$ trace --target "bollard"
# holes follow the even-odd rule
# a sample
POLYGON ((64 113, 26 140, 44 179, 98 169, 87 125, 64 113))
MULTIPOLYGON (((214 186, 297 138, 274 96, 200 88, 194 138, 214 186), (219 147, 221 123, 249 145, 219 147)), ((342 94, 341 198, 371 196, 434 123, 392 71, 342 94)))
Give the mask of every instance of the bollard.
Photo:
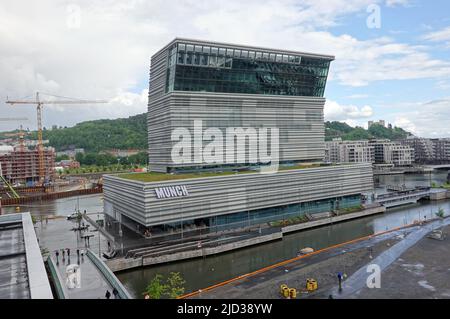
POLYGON ((295 299, 297 295, 297 292, 295 288, 290 288, 292 289, 289 289, 290 294, 290 298, 293 299, 295 299))
POLYGON ((288 288, 286 284, 282 284, 280 287, 280 293, 283 294, 284 293, 284 289, 287 288, 288 288))
POLYGON ((285 298, 289 298, 290 294, 288 286, 287 288, 286 286, 283 290, 283 295, 285 298))

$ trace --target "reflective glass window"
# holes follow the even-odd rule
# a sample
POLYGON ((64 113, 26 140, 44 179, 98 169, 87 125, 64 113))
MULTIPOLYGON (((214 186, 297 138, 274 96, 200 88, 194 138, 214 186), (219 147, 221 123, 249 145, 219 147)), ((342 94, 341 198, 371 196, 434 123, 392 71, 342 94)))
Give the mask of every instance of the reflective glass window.
POLYGON ((324 93, 330 61, 324 59, 278 54, 261 51, 261 52, 236 49, 212 47, 196 45, 187 45, 179 44, 177 54, 170 47, 167 54, 174 53, 168 56, 167 69, 166 91, 178 90, 235 93, 260 94, 302 96, 314 96, 321 97, 324 93))

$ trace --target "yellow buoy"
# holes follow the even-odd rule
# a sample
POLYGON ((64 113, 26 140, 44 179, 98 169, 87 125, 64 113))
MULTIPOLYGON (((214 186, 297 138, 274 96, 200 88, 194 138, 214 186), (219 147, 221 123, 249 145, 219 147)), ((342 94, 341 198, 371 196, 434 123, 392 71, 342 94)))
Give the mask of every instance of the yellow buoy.
POLYGON ((316 280, 311 278, 309 279, 307 279, 306 283, 306 287, 307 291, 314 291, 318 289, 318 284, 316 280))
POLYGON ((283 291, 283 295, 284 297, 289 298, 290 294, 289 289, 288 287, 284 287, 283 291))
POLYGON ((295 288, 291 288, 290 290, 289 288, 290 297, 291 299, 295 299, 297 295, 297 290, 295 288))
POLYGON ((280 287, 280 293, 283 294, 284 293, 284 289, 287 288, 288 288, 286 284, 282 284, 280 287))

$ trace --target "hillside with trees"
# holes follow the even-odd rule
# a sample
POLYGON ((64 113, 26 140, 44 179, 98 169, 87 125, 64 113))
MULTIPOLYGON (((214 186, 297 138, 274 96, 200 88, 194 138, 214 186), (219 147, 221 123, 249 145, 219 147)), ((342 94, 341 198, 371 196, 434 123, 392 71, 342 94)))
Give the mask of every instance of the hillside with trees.
MULTIPOLYGON (((58 151, 76 148, 84 148, 87 153, 83 159, 80 158, 81 162, 87 165, 91 162, 96 162, 89 154, 98 153, 102 151, 117 149, 134 149, 147 150, 147 114, 143 113, 127 118, 123 118, 111 120, 98 120, 82 122, 70 127, 47 129, 43 130, 43 138, 49 141, 49 145, 53 147, 58 151)), ((352 127, 345 123, 341 122, 325 122, 326 141, 339 137, 345 140, 355 140, 377 138, 396 140, 404 138, 411 134, 399 127, 387 128, 377 124, 372 125, 368 130, 361 127, 352 127)), ((115 158, 106 155, 99 159, 102 162, 114 162, 115 158)), ((33 132, 26 138, 37 139, 37 132, 33 132)), ((5 134, 0 132, 0 138, 6 138, 5 134)))
MULTIPOLYGON (((72 127, 47 129, 43 130, 43 139, 49 140, 49 145, 60 151, 72 148, 84 148, 87 153, 115 149, 140 149, 144 150, 148 148, 147 135, 147 115, 144 113, 127 118, 123 118, 111 120, 100 120, 88 121, 79 123, 72 127)), ((35 131, 30 137, 37 140, 37 135, 35 131)))
POLYGON ((383 139, 396 140, 403 139, 412 134, 398 127, 388 128, 378 124, 374 124, 367 130, 361 127, 352 127, 345 123, 339 122, 329 122, 329 121, 325 123, 326 140, 328 141, 334 138, 342 138, 342 140, 364 140, 376 138, 377 139, 383 139))

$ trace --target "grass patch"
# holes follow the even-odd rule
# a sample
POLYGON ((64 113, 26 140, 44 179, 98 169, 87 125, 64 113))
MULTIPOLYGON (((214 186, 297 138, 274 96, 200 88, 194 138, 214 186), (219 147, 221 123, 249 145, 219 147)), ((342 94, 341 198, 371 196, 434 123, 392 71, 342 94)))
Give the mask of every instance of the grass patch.
MULTIPOLYGON (((238 171, 211 172, 185 173, 178 173, 172 174, 155 172, 139 173, 132 173, 118 174, 117 176, 121 178, 137 181, 146 182, 154 182, 175 180, 179 180, 195 178, 201 178, 221 176, 236 175, 254 173, 259 173, 259 171, 251 170, 242 170, 238 171)), ((279 171, 297 170, 302 169, 315 168, 325 166, 330 166, 332 165, 310 164, 300 164, 298 165, 279 167, 279 171)))
POLYGON ((357 206, 346 208, 340 209, 338 212, 339 215, 352 213, 354 212, 361 211, 363 208, 362 204, 357 206))

